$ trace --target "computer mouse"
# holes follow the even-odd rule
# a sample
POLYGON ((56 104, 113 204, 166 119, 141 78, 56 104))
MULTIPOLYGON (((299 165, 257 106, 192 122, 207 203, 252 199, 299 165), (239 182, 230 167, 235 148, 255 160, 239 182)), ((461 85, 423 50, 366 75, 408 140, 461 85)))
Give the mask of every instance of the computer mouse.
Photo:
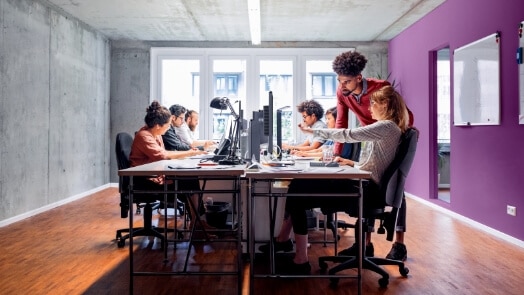
POLYGON ((330 162, 326 164, 326 167, 339 167, 339 163, 337 162, 330 162))

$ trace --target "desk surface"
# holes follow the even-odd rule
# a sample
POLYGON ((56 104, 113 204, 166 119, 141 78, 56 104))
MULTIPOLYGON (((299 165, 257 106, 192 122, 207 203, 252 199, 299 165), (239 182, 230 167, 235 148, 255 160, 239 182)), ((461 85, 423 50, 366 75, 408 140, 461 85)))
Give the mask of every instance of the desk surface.
POLYGON ((368 179, 372 176, 370 172, 348 166, 332 167, 310 167, 305 170, 294 169, 292 167, 275 168, 258 171, 246 171, 245 176, 246 178, 257 179, 270 179, 281 178, 304 179, 368 179))
POLYGON ((199 166, 199 159, 186 159, 182 160, 164 160, 138 166, 117 171, 119 176, 143 176, 156 175, 179 176, 243 176, 253 179, 274 179, 278 178, 307 179, 369 179, 372 174, 369 172, 348 166, 332 167, 309 167, 304 170, 296 169, 292 166, 277 168, 267 168, 257 171, 245 170, 245 165, 231 165, 199 166))
POLYGON ((144 176, 155 175, 178 176, 240 176, 244 174, 245 165, 233 165, 197 166, 201 162, 197 159, 186 159, 182 160, 164 160, 138 166, 120 170, 118 172, 118 176, 144 176))

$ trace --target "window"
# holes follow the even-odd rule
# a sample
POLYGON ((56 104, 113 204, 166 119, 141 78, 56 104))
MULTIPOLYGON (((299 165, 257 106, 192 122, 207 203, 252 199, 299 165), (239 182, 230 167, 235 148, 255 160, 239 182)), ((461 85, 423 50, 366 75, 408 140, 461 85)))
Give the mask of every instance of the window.
POLYGON ((240 74, 226 73, 215 73, 215 93, 219 96, 233 96, 238 97, 238 83, 240 74))
POLYGON ((300 140, 304 135, 297 129, 297 123, 302 119, 296 111, 296 106, 305 99, 317 99, 325 109, 336 106, 336 76, 331 67, 333 59, 339 54, 353 49, 344 48, 320 49, 293 48, 151 48, 151 100, 156 99, 167 107, 176 103, 199 112, 200 120, 197 132, 200 139, 219 139, 227 128, 231 110, 216 110, 209 107, 211 99, 215 97, 227 97, 236 112, 242 111, 243 118, 249 122, 254 111, 261 110, 268 102, 268 92, 272 90, 274 97, 274 111, 283 107, 289 107, 284 114, 283 140, 300 140))
POLYGON ((333 73, 312 73, 312 83, 311 87, 312 91, 312 97, 336 97, 336 92, 337 84, 336 75, 333 73))

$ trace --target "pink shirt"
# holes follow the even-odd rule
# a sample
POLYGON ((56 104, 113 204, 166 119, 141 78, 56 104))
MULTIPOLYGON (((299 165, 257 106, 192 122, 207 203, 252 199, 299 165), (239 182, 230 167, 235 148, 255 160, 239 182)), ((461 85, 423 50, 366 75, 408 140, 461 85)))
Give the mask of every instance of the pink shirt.
MULTIPOLYGON (((136 133, 133 142, 129 158, 131 167, 137 166, 154 162, 162 160, 167 159, 166 151, 164 147, 163 141, 161 136, 154 136, 148 129, 147 131, 147 126, 144 126, 136 133)), ((163 184, 164 180, 164 176, 160 176, 155 178, 150 178, 150 180, 159 184, 163 184)))
POLYGON ((150 131, 148 131, 146 126, 143 126, 136 134, 132 146, 130 154, 130 163, 131 167, 137 166, 154 162, 161 160, 168 159, 166 151, 164 146, 163 141, 161 136, 153 136, 150 131))

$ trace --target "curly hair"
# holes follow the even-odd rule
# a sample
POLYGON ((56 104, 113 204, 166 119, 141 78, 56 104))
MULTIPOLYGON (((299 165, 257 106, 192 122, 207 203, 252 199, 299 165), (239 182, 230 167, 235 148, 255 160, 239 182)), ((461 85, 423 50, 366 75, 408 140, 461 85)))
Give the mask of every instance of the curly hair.
POLYGON ((144 120, 148 128, 152 128, 157 125, 163 125, 169 122, 172 116, 170 111, 165 107, 161 105, 158 101, 154 100, 151 104, 146 110, 146 115, 144 119, 144 120))
POLYGON ((319 120, 323 117, 324 111, 323 107, 316 101, 314 100, 307 100, 300 103, 297 107, 297 109, 300 113, 305 112, 309 115, 315 114, 315 115, 318 121, 319 120))
POLYGON ((341 54, 336 57, 333 62, 332 66, 333 70, 337 75, 352 76, 356 76, 360 74, 365 67, 367 62, 367 58, 358 52, 354 51, 349 51, 341 54))

